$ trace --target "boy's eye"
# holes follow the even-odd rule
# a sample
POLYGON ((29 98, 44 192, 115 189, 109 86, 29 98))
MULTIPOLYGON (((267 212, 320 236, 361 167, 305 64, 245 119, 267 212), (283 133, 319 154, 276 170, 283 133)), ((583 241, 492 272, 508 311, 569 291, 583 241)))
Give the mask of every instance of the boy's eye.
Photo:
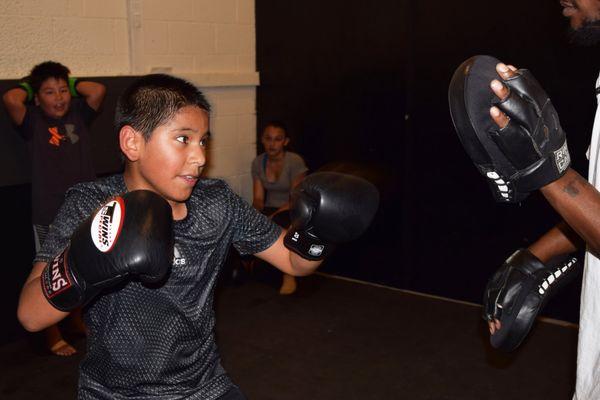
POLYGON ((200 145, 204 147, 205 147, 209 144, 208 143, 209 138, 207 137, 203 137, 200 141, 200 145))
POLYGON ((182 143, 187 144, 189 139, 188 138, 187 136, 179 136, 175 139, 178 141, 182 143))

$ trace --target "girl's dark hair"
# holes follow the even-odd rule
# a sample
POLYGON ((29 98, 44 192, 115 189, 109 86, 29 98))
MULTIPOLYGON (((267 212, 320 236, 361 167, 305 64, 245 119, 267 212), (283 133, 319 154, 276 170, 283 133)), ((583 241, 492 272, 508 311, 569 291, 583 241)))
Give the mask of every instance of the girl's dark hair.
POLYGON ((288 133, 286 125, 281 121, 277 120, 273 120, 268 122, 263 130, 267 128, 268 127, 273 127, 281 129, 284 133, 285 136, 288 137, 288 133))

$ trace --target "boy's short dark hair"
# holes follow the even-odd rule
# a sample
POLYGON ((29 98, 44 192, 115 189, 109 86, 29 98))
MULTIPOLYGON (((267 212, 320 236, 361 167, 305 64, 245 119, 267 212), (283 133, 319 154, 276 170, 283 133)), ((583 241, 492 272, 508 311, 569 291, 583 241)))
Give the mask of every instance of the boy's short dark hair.
POLYGON ((31 70, 29 78, 29 83, 33 89, 34 93, 38 93, 43 82, 50 78, 61 79, 68 83, 70 71, 67 67, 57 62, 51 61, 47 61, 36 65, 31 70))
POLYGON ((115 116, 115 127, 118 133, 123 126, 128 125, 143 133, 145 140, 149 140, 154 129, 170 120, 180 109, 186 106, 196 106, 205 111, 210 113, 210 105, 200 90, 191 83, 183 79, 163 74, 152 74, 141 77, 130 85, 121 95, 118 100, 115 116))
POLYGON ((290 136, 288 134, 287 128, 284 122, 277 120, 271 120, 266 124, 264 129, 266 129, 268 127, 272 127, 281 129, 284 133, 286 137, 290 136))

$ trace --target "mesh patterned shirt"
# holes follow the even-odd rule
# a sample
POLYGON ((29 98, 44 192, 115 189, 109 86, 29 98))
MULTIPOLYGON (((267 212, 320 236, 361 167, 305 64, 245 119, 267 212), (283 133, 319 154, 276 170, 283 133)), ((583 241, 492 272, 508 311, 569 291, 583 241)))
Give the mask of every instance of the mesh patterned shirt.
MULTIPOLYGON (((215 321, 213 298, 217 276, 231 244, 242 254, 252 254, 265 250, 273 244, 280 234, 280 228, 254 209, 236 194, 221 180, 206 179, 199 182, 187 202, 187 217, 174 223, 175 245, 173 267, 167 282, 161 287, 149 288, 134 280, 128 281, 98 297, 85 308, 84 317, 90 332, 86 357, 80 366, 79 399, 217 399, 233 386, 221 365, 214 334, 215 321)), ((43 248, 36 256, 36 261, 48 261, 66 246, 71 235, 78 225, 111 196, 126 192, 126 187, 121 174, 93 182, 78 184, 69 190, 64 203, 51 227, 43 248)))

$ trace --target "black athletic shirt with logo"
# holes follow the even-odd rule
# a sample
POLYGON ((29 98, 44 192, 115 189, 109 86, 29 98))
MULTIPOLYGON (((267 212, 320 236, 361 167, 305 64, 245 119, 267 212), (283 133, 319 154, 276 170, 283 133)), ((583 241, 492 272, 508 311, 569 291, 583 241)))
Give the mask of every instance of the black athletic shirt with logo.
MULTIPOLYGON (((218 273, 223 264, 231 243, 242 254, 252 254, 265 250, 273 244, 281 232, 280 228, 254 209, 236 194, 221 180, 206 179, 199 181, 186 205, 188 212, 186 218, 174 223, 175 246, 173 268, 165 285, 157 288, 148 288, 136 281, 129 281, 101 295, 86 307, 84 317, 90 332, 86 357, 80 366, 79 399, 216 399, 228 391, 233 385, 220 363, 220 359, 215 342, 213 296, 218 273)), ((44 246, 36 257, 36 261, 49 261, 66 246, 71 235, 78 225, 111 196, 127 192, 122 175, 116 175, 94 182, 79 184, 68 190, 65 202, 52 225, 44 246)))
POLYGON ((88 127, 92 120, 97 114, 83 98, 74 98, 66 115, 59 119, 55 119, 46 115, 39 106, 28 105, 22 124, 17 127, 20 133, 26 141, 32 167, 32 223, 42 225, 50 225, 63 201, 66 190, 78 182, 92 181, 96 178, 94 170, 91 148, 91 137, 88 127))

